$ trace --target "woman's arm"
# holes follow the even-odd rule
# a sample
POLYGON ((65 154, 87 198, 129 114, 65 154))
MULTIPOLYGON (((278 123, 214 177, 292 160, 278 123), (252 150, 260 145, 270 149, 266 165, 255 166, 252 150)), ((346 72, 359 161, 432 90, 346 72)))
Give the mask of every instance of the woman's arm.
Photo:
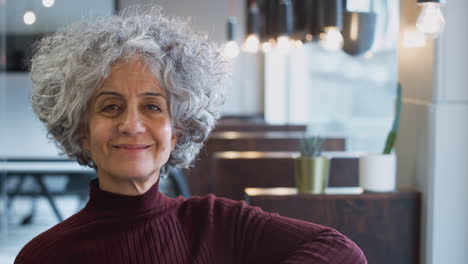
POLYGON ((277 214, 265 212, 259 207, 249 206, 243 201, 235 201, 223 198, 217 198, 213 195, 209 195, 205 198, 191 198, 190 206, 186 204, 185 213, 180 215, 184 220, 194 238, 205 238, 207 234, 211 239, 201 239, 210 242, 207 247, 212 249, 218 263, 255 263, 276 264, 280 263, 287 264, 299 263, 330 264, 363 264, 367 263, 365 256, 356 244, 336 230, 320 225, 281 216, 277 214), (193 215, 200 215, 204 217, 198 218, 193 215))
POLYGON ((271 218, 264 225, 262 233, 259 238, 259 254, 266 255, 270 253, 274 256, 280 257, 280 263, 285 264, 305 263, 328 264, 363 264, 367 263, 365 256, 359 247, 349 239, 334 229, 311 223, 281 216, 274 214, 269 214, 271 218))

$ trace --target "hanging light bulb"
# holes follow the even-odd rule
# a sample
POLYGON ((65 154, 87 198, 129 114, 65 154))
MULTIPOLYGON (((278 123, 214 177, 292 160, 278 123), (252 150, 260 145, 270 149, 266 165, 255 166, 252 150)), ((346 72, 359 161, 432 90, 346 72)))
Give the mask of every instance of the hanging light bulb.
POLYGON ((224 46, 223 50, 223 54, 226 58, 231 59, 233 59, 239 55, 240 49, 238 45, 235 41, 228 41, 224 46))
POLYGON ((259 42, 259 37, 255 34, 250 34, 246 39, 244 43, 244 50, 247 52, 255 53, 259 50, 260 40, 259 42))
POLYGON ((292 0, 281 0, 276 3, 278 4, 277 9, 278 7, 276 30, 277 35, 276 42, 276 50, 281 53, 287 53, 292 50, 294 41, 290 36, 293 32, 294 28, 294 13, 292 4, 292 0))
POLYGON ((42 0, 42 5, 45 7, 52 7, 54 5, 55 1, 56 0, 42 0))
POLYGON ((340 31, 337 27, 327 27, 326 29, 325 27, 325 32, 320 34, 320 43, 323 48, 328 51, 337 51, 343 48, 343 37, 340 31))
POLYGON ((291 39, 286 35, 282 35, 277 38, 276 50, 280 52, 286 52, 286 53, 290 51, 292 47, 291 43, 291 39))
POLYGON ((256 1, 252 0, 249 0, 248 6, 247 21, 247 25, 246 34, 247 36, 244 42, 243 49, 247 52, 254 53, 258 52, 260 44, 259 36, 260 30, 260 10, 258 6, 256 1))
POLYGON ((28 10, 24 13, 23 18, 23 20, 26 25, 30 25, 34 24, 36 20, 36 16, 34 12, 32 10, 28 10))
POLYGON ((340 31, 343 25, 343 1, 339 0, 325 0, 320 2, 320 23, 323 33, 320 33, 319 38, 320 44, 325 50, 330 51, 337 51, 342 49, 344 40, 342 35, 340 31))
POLYGON ((445 20, 440 7, 443 3, 443 1, 432 0, 430 1, 418 0, 419 5, 422 5, 422 10, 417 20, 416 26, 419 30, 425 34, 434 38, 437 38, 443 30, 445 25, 445 20))
POLYGON ((239 46, 235 40, 236 30, 236 25, 237 25, 235 17, 229 17, 227 23, 227 35, 228 41, 224 46, 223 50, 223 54, 226 58, 231 59, 233 59, 238 56, 240 51, 239 46))
POLYGON ((275 39, 271 38, 269 40, 262 43, 262 51, 265 53, 267 53, 271 51, 275 48, 276 44, 276 43, 275 39))
POLYGON ((299 48, 303 47, 304 44, 303 43, 301 40, 294 40, 292 44, 294 47, 295 48, 299 48))

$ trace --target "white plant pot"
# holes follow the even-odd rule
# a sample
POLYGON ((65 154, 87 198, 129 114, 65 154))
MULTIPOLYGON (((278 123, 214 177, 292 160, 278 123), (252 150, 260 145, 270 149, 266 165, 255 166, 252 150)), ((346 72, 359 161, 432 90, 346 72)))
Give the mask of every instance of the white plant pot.
POLYGON ((360 185, 363 189, 367 191, 378 192, 388 192, 396 190, 396 170, 397 166, 396 161, 396 154, 363 154, 359 159, 359 177, 360 185))

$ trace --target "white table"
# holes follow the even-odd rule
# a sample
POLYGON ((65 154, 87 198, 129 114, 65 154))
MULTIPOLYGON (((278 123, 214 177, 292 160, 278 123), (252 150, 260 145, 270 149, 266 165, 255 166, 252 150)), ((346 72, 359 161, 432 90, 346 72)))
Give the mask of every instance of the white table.
POLYGON ((38 174, 36 173, 45 174, 81 174, 94 173, 93 169, 79 165, 76 161, 60 160, 55 161, 16 161, 0 162, 0 172, 4 171, 8 174, 38 174))
POLYGON ((43 179, 45 175, 57 175, 88 174, 96 174, 93 169, 79 165, 76 161, 61 159, 39 159, 35 160, 31 159, 12 159, 5 161, 0 161, 0 173, 6 173, 7 176, 14 175, 20 176, 20 180, 15 191, 12 193, 12 197, 16 196, 20 191, 22 183, 24 180, 25 176, 32 176, 40 187, 42 193, 47 199, 59 221, 64 221, 56 205, 55 201, 43 179))

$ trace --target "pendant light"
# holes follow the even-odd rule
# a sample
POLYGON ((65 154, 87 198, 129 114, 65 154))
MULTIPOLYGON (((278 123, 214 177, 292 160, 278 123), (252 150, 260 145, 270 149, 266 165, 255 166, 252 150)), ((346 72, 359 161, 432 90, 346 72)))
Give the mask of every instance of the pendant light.
POLYGON ((223 54, 225 57, 229 59, 233 59, 238 56, 240 51, 239 46, 236 41, 235 34, 237 26, 237 23, 235 17, 229 17, 227 23, 227 31, 228 41, 224 46, 223 50, 223 54))
POLYGON ((343 51, 350 55, 362 55, 371 49, 374 42, 377 16, 374 11, 373 0, 370 0, 370 12, 353 12, 347 11, 346 2, 344 7, 346 11, 343 14, 343 26, 342 33, 344 41, 343 47, 343 51))
POLYGON ((42 0, 42 4, 43 6, 48 8, 53 6, 55 2, 55 0, 42 0))
POLYGON ((248 0, 247 11, 247 19, 246 38, 244 42, 243 48, 246 52, 255 53, 258 51, 260 43, 259 37, 260 31, 260 10, 257 1, 253 0, 248 0))
POLYGON ((23 16, 23 21, 26 25, 30 25, 34 24, 36 20, 36 16, 34 12, 31 10, 26 10, 23 16))
POLYGON ((24 24, 29 25, 27 26, 33 25, 36 21, 36 15, 31 6, 31 4, 29 1, 25 4, 27 4, 26 10, 24 14, 23 15, 23 20, 24 24))
POLYGON ((343 21, 343 4, 342 0, 320 0, 320 24, 324 32, 320 34, 320 43, 322 47, 326 50, 331 51, 336 51, 340 50, 343 46, 343 38, 341 32, 343 21))
POLYGON ((294 19, 293 28, 293 33, 292 38, 296 40, 300 40, 302 42, 306 40, 305 37, 306 32, 307 16, 307 3, 313 1, 299 0, 292 0, 293 14, 294 19))
POLYGON ((264 0, 261 5, 262 21, 262 28, 260 36, 261 44, 261 48, 264 53, 267 53, 271 51, 276 48, 277 24, 277 0, 264 0))
POLYGON ((288 52, 293 46, 294 40, 290 39, 293 32, 294 26, 293 8, 291 0, 277 0, 278 8, 278 13, 277 20, 278 22, 277 27, 276 50, 283 52, 288 52))
POLYGON ((236 40, 237 24, 237 22, 235 14, 235 5, 234 0, 230 0, 229 3, 229 17, 227 21, 227 38, 228 42, 224 45, 223 50, 223 54, 226 58, 231 59, 233 59, 238 56, 240 51, 239 46, 236 40))
POLYGON ((445 4, 445 0, 417 0, 418 5, 422 5, 422 10, 420 14, 417 19, 416 26, 420 31, 429 36, 433 38, 437 38, 443 30, 445 26, 445 20, 443 14, 441 10, 441 5, 445 4))
POLYGON ((308 0, 310 1, 306 1, 306 7, 305 36, 305 41, 308 42, 314 41, 319 39, 321 33, 324 33, 321 29, 321 14, 320 9, 321 1, 317 0, 308 0))

